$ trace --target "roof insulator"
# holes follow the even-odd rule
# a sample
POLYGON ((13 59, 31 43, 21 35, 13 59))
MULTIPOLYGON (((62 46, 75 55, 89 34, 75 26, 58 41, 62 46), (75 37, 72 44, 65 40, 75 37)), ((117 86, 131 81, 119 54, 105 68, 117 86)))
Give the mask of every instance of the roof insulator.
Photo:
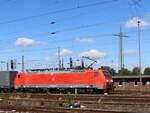
POLYGON ((53 21, 51 22, 50 23, 50 24, 54 24, 57 23, 53 21))
POLYGON ((56 32, 51 32, 51 34, 56 34, 56 32))

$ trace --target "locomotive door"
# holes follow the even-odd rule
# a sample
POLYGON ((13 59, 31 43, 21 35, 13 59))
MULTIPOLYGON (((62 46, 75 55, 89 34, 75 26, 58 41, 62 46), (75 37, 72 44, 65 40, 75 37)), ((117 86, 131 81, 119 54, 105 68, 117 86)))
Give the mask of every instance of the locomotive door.
POLYGON ((99 77, 99 72, 94 72, 93 75, 93 86, 94 88, 98 87, 99 79, 98 75, 99 77))
POLYGON ((98 75, 99 77, 99 73, 97 72, 90 72, 89 75, 89 80, 90 88, 94 88, 97 87, 99 79, 98 75))

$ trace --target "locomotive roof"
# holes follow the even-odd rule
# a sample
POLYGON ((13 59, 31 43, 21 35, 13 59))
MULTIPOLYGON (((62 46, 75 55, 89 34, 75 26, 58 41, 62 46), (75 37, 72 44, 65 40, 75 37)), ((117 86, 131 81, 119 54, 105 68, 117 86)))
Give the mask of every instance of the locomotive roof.
MULTIPOLYGON (((72 69, 58 70, 43 70, 35 69, 33 70, 26 70, 27 73, 36 74, 42 74, 55 73, 73 73, 73 72, 77 73, 81 73, 86 71, 89 69, 79 69, 81 70, 72 69)), ((94 70, 93 69, 93 71, 94 71, 94 70)))
POLYGON ((81 72, 79 73, 84 72, 86 71, 84 70, 80 71, 82 70, 51 70, 49 71, 26 71, 27 73, 31 73, 36 74, 36 73, 40 74, 41 72, 41 74, 54 73, 66 73, 77 72, 81 72))

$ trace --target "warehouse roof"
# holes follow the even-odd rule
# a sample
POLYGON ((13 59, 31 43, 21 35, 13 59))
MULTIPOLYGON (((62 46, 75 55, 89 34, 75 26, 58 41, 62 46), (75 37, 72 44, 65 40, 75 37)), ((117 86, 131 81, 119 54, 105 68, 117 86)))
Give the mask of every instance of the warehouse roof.
MULTIPOLYGON (((117 79, 128 78, 140 78, 140 76, 136 75, 125 75, 121 76, 113 76, 113 79, 117 79)), ((142 78, 150 78, 150 75, 141 75, 142 78)))

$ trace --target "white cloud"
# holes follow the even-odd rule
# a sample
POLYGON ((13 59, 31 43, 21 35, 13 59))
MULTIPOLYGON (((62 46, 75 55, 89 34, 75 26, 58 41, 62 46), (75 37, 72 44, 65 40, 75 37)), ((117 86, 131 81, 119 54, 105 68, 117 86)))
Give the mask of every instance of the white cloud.
POLYGON ((26 46, 31 46, 39 44, 39 42, 30 38, 22 37, 20 39, 19 37, 16 41, 16 45, 19 46, 28 47, 26 46))
POLYGON ((76 41, 80 43, 87 44, 91 44, 95 43, 95 39, 94 38, 90 38, 86 37, 88 38, 77 38, 76 41))
POLYGON ((142 29, 143 28, 146 27, 150 25, 150 22, 139 18, 137 17, 133 17, 133 18, 127 21, 126 23, 126 27, 129 28, 137 28, 138 26, 137 21, 141 21, 140 25, 142 29))
POLYGON ((123 52, 124 55, 129 56, 134 56, 138 54, 139 53, 135 50, 130 50, 123 52))
POLYGON ((64 50, 60 51, 60 56, 68 56, 72 55, 72 51, 68 49, 62 49, 64 50))
POLYGON ((103 57, 106 56, 106 53, 98 51, 99 50, 94 49, 84 52, 80 53, 79 55, 80 57, 85 56, 87 56, 91 58, 98 59, 103 57))

